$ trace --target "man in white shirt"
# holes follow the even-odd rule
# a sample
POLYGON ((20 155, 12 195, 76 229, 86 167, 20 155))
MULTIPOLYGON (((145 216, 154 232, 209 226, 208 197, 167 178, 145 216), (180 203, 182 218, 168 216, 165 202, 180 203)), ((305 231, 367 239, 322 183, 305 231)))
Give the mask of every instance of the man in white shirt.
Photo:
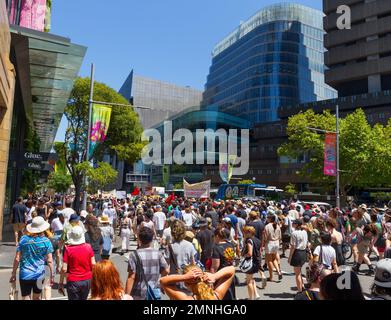
POLYGON ((154 213, 153 220, 157 234, 160 237, 162 237, 164 228, 165 226, 166 216, 162 211, 162 209, 160 205, 155 206, 156 212, 154 213))
POLYGON ((62 212, 64 216, 65 222, 66 224, 69 223, 70 218, 72 215, 76 213, 72 208, 72 201, 68 200, 66 200, 65 205, 65 209, 62 210, 62 212))
POLYGON ((299 213, 296 209, 296 205, 295 203, 291 203, 290 205, 290 209, 288 213, 288 216, 289 218, 292 222, 299 219, 300 217, 299 213))
POLYGON ((111 203, 109 203, 107 208, 103 210, 103 216, 105 215, 109 217, 110 225, 113 226, 114 222, 114 221, 116 218, 116 211, 111 203))
POLYGON ((55 234, 60 233, 62 232, 64 228, 65 220, 63 213, 59 211, 57 214, 57 218, 53 219, 52 223, 51 224, 51 229, 55 234))

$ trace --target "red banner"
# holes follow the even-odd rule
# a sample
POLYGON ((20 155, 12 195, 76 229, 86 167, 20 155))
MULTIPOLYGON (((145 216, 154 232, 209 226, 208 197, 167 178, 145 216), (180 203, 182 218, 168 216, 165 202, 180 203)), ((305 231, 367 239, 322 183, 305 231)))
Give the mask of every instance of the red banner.
POLYGON ((327 133, 326 135, 325 142, 324 163, 324 175, 331 176, 336 176, 337 174, 336 161, 336 134, 334 133, 327 133))

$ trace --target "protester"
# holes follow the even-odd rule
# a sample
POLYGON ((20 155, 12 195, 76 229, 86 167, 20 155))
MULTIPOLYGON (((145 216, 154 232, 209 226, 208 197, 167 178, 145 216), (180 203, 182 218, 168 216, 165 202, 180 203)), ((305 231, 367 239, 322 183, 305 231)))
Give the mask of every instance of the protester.
POLYGON ((110 220, 108 216, 104 215, 102 215, 102 216, 98 218, 101 225, 100 228, 103 239, 102 255, 102 259, 109 259, 112 249, 112 243, 114 236, 114 230, 110 223, 110 220))
POLYGON ((25 228, 26 224, 26 215, 29 211, 27 207, 24 205, 23 201, 23 197, 19 197, 16 203, 13 205, 12 210, 10 217, 10 222, 13 226, 14 235, 15 239, 16 246, 18 246, 19 242, 19 234, 22 234, 25 228))
POLYGON ((102 251, 104 242, 101 229, 99 227, 99 221, 95 216, 91 215, 87 216, 85 225, 86 229, 85 237, 86 243, 90 244, 93 250, 96 263, 100 262, 102 259, 102 251))
POLYGON ((156 249, 150 248, 154 237, 153 231, 149 228, 144 227, 140 231, 138 237, 138 249, 130 255, 128 265, 128 277, 126 283, 125 293, 132 296, 134 300, 145 300, 147 296, 147 284, 151 287, 154 293, 157 297, 160 297, 159 277, 167 275, 169 271, 169 266, 161 253, 156 249))
POLYGON ((356 265, 351 269, 354 271, 359 273, 361 265, 364 261, 366 263, 369 269, 367 272, 368 275, 374 275, 374 269, 372 264, 368 256, 370 246, 376 238, 377 234, 377 230, 376 226, 372 225, 367 225, 362 229, 358 227, 354 231, 357 235, 357 241, 358 259, 356 265))
POLYGON ((159 204, 155 207, 156 211, 153 217, 154 226, 156 231, 157 236, 160 238, 163 236, 163 232, 165 224, 166 218, 166 216, 163 211, 162 213, 162 208, 159 204))
POLYGON ((323 265, 316 262, 310 265, 310 267, 307 281, 310 287, 299 293, 295 296, 294 300, 303 300, 308 301, 321 300, 320 293, 320 283, 327 275, 332 274, 330 270, 325 269, 323 265))
POLYGON ((302 229, 302 220, 296 220, 292 223, 295 230, 292 234, 291 239, 291 244, 290 253, 288 261, 289 264, 294 267, 295 278, 298 292, 302 292, 304 289, 303 285, 302 270, 303 265, 307 262, 307 257, 308 237, 306 231, 302 229))
POLYGON ((270 213, 267 218, 268 223, 265 228, 263 238, 264 244, 261 246, 265 247, 266 257, 266 263, 268 264, 269 276, 268 281, 273 281, 273 272, 274 268, 277 271, 280 281, 282 280, 283 276, 278 262, 277 255, 280 247, 280 243, 282 239, 281 230, 277 222, 276 216, 270 213))
POLYGON ((246 226, 243 230, 245 240, 242 255, 245 259, 252 259, 252 268, 246 272, 246 280, 249 300, 256 300, 260 299, 254 278, 254 274, 258 274, 261 264, 260 260, 261 256, 260 249, 261 251, 261 242, 255 235, 256 232, 254 227, 246 226))
MULTIPOLYGON (((215 273, 223 268, 230 266, 234 266, 235 258, 235 247, 228 241, 229 237, 229 231, 221 226, 218 226, 214 233, 214 241, 215 241, 212 252, 212 262, 210 270, 211 273, 215 273)), ((235 280, 233 280, 230 287, 222 300, 236 300, 235 280)))
POLYGON ((200 259, 201 263, 208 269, 206 270, 210 269, 211 263, 212 255, 214 240, 214 233, 210 230, 208 229, 208 225, 206 220, 205 219, 201 219, 198 225, 200 229, 201 230, 197 233, 196 238, 198 241, 201 247, 202 251, 200 259))
POLYGON ((62 211, 65 219, 65 224, 69 223, 70 221, 71 216, 75 214, 76 213, 72 208, 72 201, 68 199, 68 200, 65 201, 65 207, 62 211))
POLYGON ((336 251, 331 245, 332 238, 330 233, 326 232, 322 232, 321 235, 321 244, 317 247, 315 249, 313 253, 314 257, 314 261, 318 263, 328 270, 332 270, 336 273, 340 272, 339 271, 336 258, 336 251))
POLYGON ((59 285, 59 292, 63 294, 64 292, 64 280, 66 277, 67 283, 66 289, 69 300, 87 300, 91 286, 92 270, 93 266, 96 263, 91 245, 85 242, 85 231, 79 226, 74 226, 68 234, 69 237, 68 242, 64 249, 63 263, 61 271, 61 275, 59 285))
POLYGON ((372 296, 372 300, 391 300, 391 259, 386 258, 378 262, 376 268, 375 279, 373 284, 371 288, 372 296))
POLYGON ((48 275, 50 280, 50 285, 53 285, 53 273, 54 275, 52 254, 54 250, 52 244, 49 239, 45 236, 45 232, 51 227, 42 217, 35 217, 31 224, 27 225, 26 229, 27 233, 22 236, 18 245, 13 265, 12 275, 10 279, 10 283, 16 283, 16 271, 20 265, 19 276, 19 280, 22 298, 24 300, 31 300, 31 293, 33 292, 32 300, 40 300, 45 276, 45 263, 47 264, 49 271, 48 275))
POLYGON ((346 271, 340 273, 333 273, 327 276, 321 281, 320 288, 320 296, 322 300, 332 300, 336 301, 351 300, 365 300, 359 280, 357 276, 354 272, 346 271), (344 286, 343 288, 337 283, 341 283, 340 277, 346 278, 345 282, 348 280, 349 286, 344 286), (349 277, 350 279, 346 279, 349 277))
POLYGON ((168 244, 170 255, 170 274, 174 274, 183 271, 183 266, 195 264, 196 260, 196 256, 197 252, 192 244, 185 240, 186 234, 186 226, 183 221, 175 220, 172 225, 171 229, 172 239, 172 244, 168 244))
POLYGON ((131 227, 131 221, 130 214, 125 214, 120 226, 120 230, 121 244, 122 254, 128 252, 130 247, 131 227))
POLYGON ((171 300, 222 300, 225 296, 230 287, 230 286, 235 274, 235 268, 232 266, 223 268, 214 274, 208 273, 204 273, 198 266, 192 265, 184 266, 183 274, 179 274, 169 275, 161 278, 160 282, 163 290, 169 296, 171 300), (190 295, 180 290, 176 284, 183 283, 191 293, 190 295))
POLYGON ((93 267, 91 285, 91 300, 134 300, 131 296, 126 294, 121 283, 120 277, 118 272, 114 265, 110 260, 104 260, 99 262, 93 267))

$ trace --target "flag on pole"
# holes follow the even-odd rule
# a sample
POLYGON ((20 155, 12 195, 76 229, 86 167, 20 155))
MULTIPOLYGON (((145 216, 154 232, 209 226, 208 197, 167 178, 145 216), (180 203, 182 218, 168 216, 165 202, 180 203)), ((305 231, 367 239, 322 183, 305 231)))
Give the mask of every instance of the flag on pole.
MULTIPOLYGON (((233 155, 229 155, 227 161, 225 161, 224 156, 222 158, 220 155, 220 163, 219 167, 220 171, 220 176, 224 183, 230 184, 229 183, 232 177, 234 164, 235 164, 237 156, 233 155)), ((226 154, 225 157, 226 159, 226 154)))
POLYGON ((324 175, 329 176, 336 176, 337 174, 336 161, 336 133, 327 133, 326 136, 325 141, 324 162, 324 175))
POLYGON ((89 159, 91 159, 96 148, 98 144, 103 142, 106 140, 111 118, 111 107, 95 104, 97 105, 93 105, 91 131, 90 138, 89 159))

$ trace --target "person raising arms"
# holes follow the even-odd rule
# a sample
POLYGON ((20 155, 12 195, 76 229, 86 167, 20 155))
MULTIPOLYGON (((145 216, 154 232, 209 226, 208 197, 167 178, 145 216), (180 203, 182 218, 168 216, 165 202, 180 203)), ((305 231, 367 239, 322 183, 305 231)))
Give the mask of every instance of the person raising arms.
POLYGON ((203 273, 199 267, 194 265, 189 265, 184 267, 183 274, 177 274, 165 276, 160 279, 160 283, 162 288, 171 300, 222 300, 226 294, 233 280, 235 273, 235 268, 231 266, 223 268, 214 274, 208 273, 203 273), (183 281, 187 289, 194 295, 188 295, 179 289, 177 284, 183 281), (213 284, 213 287, 212 287, 208 284, 213 284))

